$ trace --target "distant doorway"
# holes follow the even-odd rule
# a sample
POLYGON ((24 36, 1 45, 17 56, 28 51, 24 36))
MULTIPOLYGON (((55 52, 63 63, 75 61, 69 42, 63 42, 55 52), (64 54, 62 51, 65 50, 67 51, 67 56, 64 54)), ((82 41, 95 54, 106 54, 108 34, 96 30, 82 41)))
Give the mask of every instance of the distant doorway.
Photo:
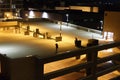
POLYGON ((113 41, 113 39, 114 33, 112 32, 104 32, 104 36, 103 37, 104 39, 109 41, 113 41))

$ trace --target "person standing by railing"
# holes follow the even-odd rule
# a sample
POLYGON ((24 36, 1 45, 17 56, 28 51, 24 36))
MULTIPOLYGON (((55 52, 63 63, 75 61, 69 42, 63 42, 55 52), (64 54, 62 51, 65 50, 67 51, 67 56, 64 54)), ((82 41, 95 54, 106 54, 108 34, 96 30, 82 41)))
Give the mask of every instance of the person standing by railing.
POLYGON ((77 46, 77 42, 78 40, 76 36, 75 38, 75 42, 74 40, 75 46, 77 46))
POLYGON ((56 54, 58 51, 58 43, 55 44, 56 50, 56 54))

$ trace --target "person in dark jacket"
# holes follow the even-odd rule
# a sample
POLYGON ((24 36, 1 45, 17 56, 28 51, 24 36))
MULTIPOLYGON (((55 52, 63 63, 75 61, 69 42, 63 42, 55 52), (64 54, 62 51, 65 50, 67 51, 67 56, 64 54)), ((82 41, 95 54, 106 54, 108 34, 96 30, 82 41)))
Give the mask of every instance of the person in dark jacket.
POLYGON ((58 51, 58 43, 55 44, 56 50, 56 54, 58 51))

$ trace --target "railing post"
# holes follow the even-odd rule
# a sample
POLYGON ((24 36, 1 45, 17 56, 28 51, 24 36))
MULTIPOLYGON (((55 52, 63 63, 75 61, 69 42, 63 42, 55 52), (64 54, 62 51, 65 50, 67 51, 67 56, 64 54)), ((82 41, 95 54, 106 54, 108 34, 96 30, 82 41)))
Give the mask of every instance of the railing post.
POLYGON ((8 56, 0 55, 0 60, 1 64, 0 62, 1 66, 1 73, 0 80, 1 80, 1 78, 6 80, 10 80, 10 62, 9 64, 10 60, 9 58, 6 57, 8 56))
POLYGON ((36 74, 37 80, 44 80, 44 64, 42 60, 37 58, 36 59, 36 74))
POLYGON ((92 67, 86 69, 86 72, 87 76, 92 75, 93 77, 93 79, 91 80, 97 80, 96 74, 97 68, 97 58, 98 52, 90 52, 92 53, 88 53, 86 54, 87 58, 87 62, 89 62, 89 61, 93 63, 92 66, 92 67))

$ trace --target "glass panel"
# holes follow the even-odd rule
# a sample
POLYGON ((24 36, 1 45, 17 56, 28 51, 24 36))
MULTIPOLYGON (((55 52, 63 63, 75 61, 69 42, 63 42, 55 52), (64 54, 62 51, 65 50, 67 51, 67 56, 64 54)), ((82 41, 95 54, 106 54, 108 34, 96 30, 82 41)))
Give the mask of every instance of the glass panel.
POLYGON ((109 41, 113 41, 113 39, 114 33, 112 32, 104 32, 104 38, 103 36, 104 39, 109 41))

